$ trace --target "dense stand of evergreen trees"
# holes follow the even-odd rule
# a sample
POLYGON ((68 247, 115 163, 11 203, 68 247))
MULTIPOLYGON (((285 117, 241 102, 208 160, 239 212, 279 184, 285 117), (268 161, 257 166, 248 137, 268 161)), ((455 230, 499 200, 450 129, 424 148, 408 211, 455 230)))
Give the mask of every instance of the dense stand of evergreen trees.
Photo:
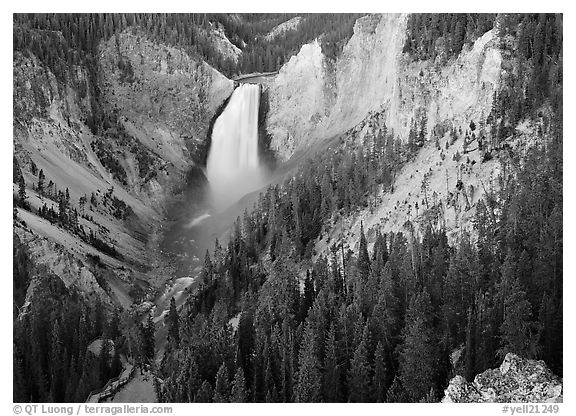
POLYGON ((290 30, 280 34, 270 40, 265 38, 267 32, 263 32, 253 40, 249 40, 248 45, 243 52, 235 70, 236 73, 244 73, 277 71, 292 56, 298 53, 301 46, 315 39, 319 40, 323 52, 328 59, 335 60, 340 54, 344 45, 352 35, 354 23, 363 14, 307 14, 302 17, 296 30, 290 30))
MULTIPOLYGON (((169 45, 180 47, 193 55, 201 57, 229 77, 242 73, 275 71, 304 44, 317 38, 321 40, 323 50, 330 59, 334 59, 340 52, 344 44, 351 36, 354 22, 362 14, 303 14, 298 30, 288 31, 268 41, 265 37, 275 26, 295 16, 290 14, 245 14, 239 15, 217 14, 174 14, 121 13, 117 14, 14 14, 14 50, 33 53, 52 70, 60 81, 68 79, 71 65, 85 65, 92 68, 92 76, 96 76, 97 49, 100 42, 128 28, 137 28, 153 40, 169 45), (229 40, 243 51, 238 62, 222 54, 214 46, 205 32, 221 27, 229 40)), ((98 99, 98 91, 93 90, 94 96, 98 99)))
POLYGON ((495 97, 492 110, 487 119, 493 136, 496 140, 495 146, 499 146, 502 140, 510 136, 515 126, 527 115, 547 118, 546 125, 552 122, 556 127, 561 129, 562 125, 563 104, 562 100, 563 76, 563 23, 562 16, 557 14, 516 14, 512 15, 502 15, 498 20, 498 31, 501 47, 507 60, 508 70, 504 79, 504 86, 495 97))
POLYGON ((403 50, 418 60, 434 59, 439 56, 446 60, 452 57, 458 56, 465 44, 474 42, 480 36, 492 29, 496 15, 490 14, 435 13, 431 14, 410 14, 408 22, 407 36, 403 50))
POLYGON ((504 172, 478 205, 475 221, 476 239, 464 233, 450 246, 441 221, 429 221, 418 234, 408 220, 403 233, 377 235, 371 253, 362 230, 357 252, 345 251, 340 241, 333 245, 329 258, 320 257, 311 265, 313 241, 322 233, 322 224, 338 222, 338 215, 368 206, 376 181, 390 187, 393 171, 381 167, 398 165, 410 155, 405 146, 395 152, 391 133, 380 148, 378 135, 364 151, 333 150, 302 166, 295 178, 264 193, 256 210, 239 221, 227 247, 217 245, 212 256, 206 255, 199 292, 188 300, 178 319, 179 341, 168 349, 160 370, 159 398, 166 401, 233 401, 229 387, 240 371, 244 378, 245 401, 437 401, 450 378, 456 371, 471 379, 479 372, 498 365, 507 352, 543 359, 559 375, 562 371, 562 135, 551 125, 542 135, 542 144, 529 149, 525 155, 500 156, 504 172), (463 360, 453 368, 449 354, 463 347, 463 360), (240 312, 238 328, 234 331, 227 322, 240 312))
POLYGON ((120 311, 102 303, 99 299, 87 299, 74 290, 67 288, 59 277, 32 263, 27 247, 14 234, 13 299, 13 398, 15 402, 84 402, 90 393, 99 390, 110 380, 120 375, 122 368, 121 355, 138 367, 151 365, 154 357, 155 329, 151 314, 144 318, 135 311, 120 311), (34 297, 34 301, 24 304, 27 289, 32 282, 40 295, 34 297), (99 351, 90 352, 89 345, 99 338, 102 346, 99 351))
MULTIPOLYGON (((239 221, 226 248, 217 243, 212 257, 207 253, 199 291, 187 301, 178 318, 179 342, 166 351, 160 371, 159 397, 165 401, 237 401, 228 386, 241 381, 242 401, 362 401, 393 402, 438 400, 450 377, 459 372, 470 380, 481 371, 497 366, 507 352, 542 359, 557 373, 562 375, 562 253, 562 102, 561 17, 542 15, 534 16, 499 17, 497 38, 512 50, 505 63, 526 66, 524 72, 514 72, 524 81, 519 108, 510 111, 498 94, 488 119, 469 123, 472 136, 465 138, 468 146, 474 139, 483 144, 484 161, 498 151, 503 171, 477 205, 473 237, 463 232, 451 246, 440 221, 428 220, 417 233, 409 220, 404 233, 378 234, 370 253, 363 229, 356 252, 346 251, 341 241, 333 244, 329 258, 321 256, 312 263, 313 245, 327 224, 338 227, 340 216, 369 205, 379 186, 391 186, 395 168, 409 159, 420 146, 417 124, 407 145, 401 145, 385 132, 359 150, 329 150, 301 167, 296 177, 262 195, 256 210, 239 221), (523 118, 539 122, 538 143, 529 148, 512 150, 507 140, 517 134, 513 128, 523 118), (544 54, 540 59, 525 55, 515 58, 523 28, 531 23, 540 28, 531 34, 542 37, 544 54), (545 82, 542 95, 527 93, 529 80, 545 82), (461 361, 451 364, 451 353, 457 349, 464 351, 461 361), (241 313, 237 329, 230 328, 229 319, 241 313)), ((494 16, 471 17, 476 28, 459 39, 472 39, 490 26, 494 16)), ((515 88, 508 77, 500 95, 515 88)), ((464 43, 457 43, 451 53, 457 54, 464 43)), ((416 59, 429 59, 432 48, 416 59)))
MULTIPOLYGON (((209 387, 215 389, 209 401, 233 400, 228 386, 240 371, 243 376, 244 401, 437 401, 453 372, 449 353, 464 346, 464 358, 456 370, 470 379, 477 373, 497 365, 508 351, 527 357, 544 359, 553 370, 562 375, 562 181, 558 142, 545 147, 531 149, 525 162, 514 167, 500 190, 489 193, 479 205, 476 220, 477 243, 464 233, 453 247, 449 245, 443 228, 426 227, 420 237, 415 233, 378 235, 371 253, 362 232, 357 253, 346 252, 343 267, 338 246, 334 248, 332 260, 320 256, 307 272, 301 289, 300 259, 310 257, 301 253, 302 237, 293 231, 278 231, 287 217, 298 222, 296 212, 277 212, 274 207, 291 200, 290 192, 277 197, 277 202, 246 217, 226 249, 217 245, 213 258, 206 256, 201 289, 184 307, 178 320, 180 341, 167 350, 159 375, 165 382, 158 390, 163 401, 202 401, 209 387), (241 311, 238 329, 233 331, 227 321, 241 311)), ((306 195, 305 183, 294 193, 306 195)))
POLYGON ((124 341, 120 332, 118 314, 111 312, 107 314, 101 304, 90 306, 76 294, 70 291, 59 278, 32 266, 26 247, 14 236, 14 266, 13 275, 15 295, 14 300, 13 353, 13 398, 15 402, 84 402, 90 392, 103 386, 109 379, 118 375, 122 367, 119 356, 124 341), (42 296, 36 296, 34 303, 24 305, 24 291, 33 279, 42 296), (115 347, 113 352, 109 342, 103 342, 103 346, 98 357, 87 350, 88 345, 98 337, 113 341, 115 347), (25 312, 19 313, 24 306, 25 312))

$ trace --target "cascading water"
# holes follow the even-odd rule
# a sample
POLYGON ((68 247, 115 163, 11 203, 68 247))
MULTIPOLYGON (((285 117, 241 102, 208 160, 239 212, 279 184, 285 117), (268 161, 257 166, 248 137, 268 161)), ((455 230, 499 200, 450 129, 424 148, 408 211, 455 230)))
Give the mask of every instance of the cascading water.
POLYGON ((263 177, 258 154, 258 116, 260 93, 260 86, 251 84, 241 84, 234 91, 226 107, 214 124, 211 140, 211 145, 207 162, 207 175, 210 185, 214 204, 218 207, 223 208, 236 201, 244 195, 259 188, 263 183, 263 177))

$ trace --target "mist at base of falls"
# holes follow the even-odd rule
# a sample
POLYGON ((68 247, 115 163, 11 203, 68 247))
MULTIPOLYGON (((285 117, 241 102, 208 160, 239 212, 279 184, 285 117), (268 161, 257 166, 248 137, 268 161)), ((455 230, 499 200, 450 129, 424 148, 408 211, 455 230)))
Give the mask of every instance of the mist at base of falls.
POLYGON ((214 124, 211 140, 211 145, 207 162, 207 176, 210 186, 212 201, 215 208, 220 209, 226 208, 248 193, 258 189, 264 185, 264 177, 258 154, 258 115, 260 96, 260 86, 251 84, 241 84, 234 91, 226 107, 214 124))

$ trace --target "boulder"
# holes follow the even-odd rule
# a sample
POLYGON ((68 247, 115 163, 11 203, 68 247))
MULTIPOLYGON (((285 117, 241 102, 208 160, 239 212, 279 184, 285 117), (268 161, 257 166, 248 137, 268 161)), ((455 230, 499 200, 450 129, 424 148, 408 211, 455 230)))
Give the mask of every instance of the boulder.
POLYGON ((512 403, 523 402, 540 403, 563 402, 563 393, 562 380, 551 372, 543 361, 524 359, 512 353, 508 353, 499 369, 489 369, 477 375, 472 383, 468 383, 462 376, 457 376, 452 379, 445 391, 445 395, 441 402, 445 403, 512 403))

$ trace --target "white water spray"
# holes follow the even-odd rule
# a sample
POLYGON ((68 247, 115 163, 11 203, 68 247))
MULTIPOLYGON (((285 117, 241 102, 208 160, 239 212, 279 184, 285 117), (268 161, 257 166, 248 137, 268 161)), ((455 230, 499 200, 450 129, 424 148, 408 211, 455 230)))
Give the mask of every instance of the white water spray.
POLYGON ((235 89, 226 107, 214 124, 211 140, 211 145, 207 161, 207 175, 211 189, 214 203, 219 207, 225 207, 236 201, 246 194, 259 188, 263 183, 263 177, 258 154, 258 114, 260 94, 260 85, 242 84, 235 89))

